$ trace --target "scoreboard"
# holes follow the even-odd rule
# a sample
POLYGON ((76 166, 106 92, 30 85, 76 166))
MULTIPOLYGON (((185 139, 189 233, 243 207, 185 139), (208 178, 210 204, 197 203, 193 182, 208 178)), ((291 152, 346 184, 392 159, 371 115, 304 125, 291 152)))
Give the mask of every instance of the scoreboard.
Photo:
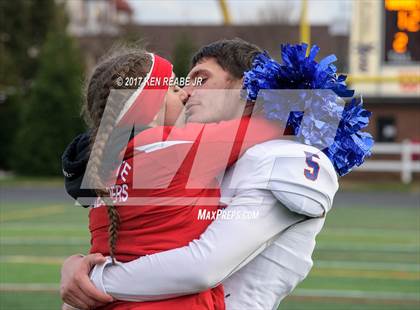
POLYGON ((353 88, 365 96, 380 97, 419 97, 420 91, 420 0, 354 0, 352 4, 352 18, 350 32, 349 56, 350 82, 353 88))
POLYGON ((384 0, 384 40, 383 60, 385 64, 391 64, 402 65, 407 64, 420 63, 420 0, 384 0))

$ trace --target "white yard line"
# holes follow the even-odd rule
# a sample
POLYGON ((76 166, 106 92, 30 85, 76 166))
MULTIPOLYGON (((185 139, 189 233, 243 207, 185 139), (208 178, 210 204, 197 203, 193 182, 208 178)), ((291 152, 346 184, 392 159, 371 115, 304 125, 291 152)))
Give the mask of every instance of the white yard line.
MULTIPOLYGON (((340 290, 325 290, 303 289, 297 289, 290 295, 300 297, 326 297, 343 298, 366 299, 392 300, 413 301, 420 301, 420 293, 402 293, 394 292, 374 291, 370 292, 364 291, 340 290)), ((0 291, 10 291, 33 292, 58 292, 59 288, 59 284, 49 283, 2 283, 0 286, 0 291)))
POLYGON ((59 284, 51 283, 0 283, 0 291, 9 291, 30 292, 58 292, 59 290, 59 284))
POLYGON ((87 231, 88 227, 88 223, 79 224, 59 223, 61 224, 45 223, 46 222, 40 223, 27 223, 23 224, 20 222, 14 222, 6 223, 7 222, 1 224, 1 230, 10 231, 10 230, 25 231, 30 231, 39 229, 40 230, 56 231, 58 229, 62 230, 66 230, 87 231))
MULTIPOLYGON (((319 260, 314 262, 314 268, 325 269, 336 269, 359 270, 370 270, 393 271, 420 272, 420 264, 410 263, 400 263, 378 262, 364 262, 342 261, 337 261, 319 260)), ((0 255, 0 262, 7 263, 61 263, 65 260, 66 256, 52 256, 38 255, 40 256, 32 255, 0 255)))
POLYGON ((420 272, 420 264, 410 263, 371 262, 362 262, 346 261, 342 261, 314 260, 314 268, 331 269, 346 269, 369 270, 397 271, 420 272))
MULTIPOLYGON (((342 261, 336 261, 320 260, 318 261, 314 261, 314 268, 325 269, 336 269, 359 270, 371 270, 394 271, 420 272, 420 264, 410 263, 400 263, 378 262, 364 262, 342 261)), ((33 256, 23 255, 0 255, 0 262, 7 263, 61 263, 65 260, 66 256, 47 256, 43 255, 38 256, 32 255, 33 256)))
POLYGON ((37 256, 15 255, 1 255, 0 258, 0 262, 3 263, 28 263, 55 264, 62 264, 66 258, 67 257, 55 256, 37 256))
POLYGON ((417 237, 417 230, 413 229, 399 229, 391 228, 393 229, 373 228, 326 228, 322 231, 322 235, 327 236, 330 234, 334 235, 338 234, 349 235, 364 235, 362 236, 371 235, 381 235, 379 236, 388 235, 401 235, 412 234, 417 237))
POLYGON ((315 250, 324 250, 337 251, 335 250, 344 251, 349 251, 353 252, 355 251, 378 252, 394 252, 415 253, 419 253, 420 249, 419 245, 400 245, 396 244, 388 245, 364 244, 353 244, 349 245, 349 244, 338 243, 334 244, 334 243, 323 244, 320 241, 316 246, 315 250))
MULTIPOLYGON (((316 250, 341 251, 355 251, 378 252, 390 252, 413 253, 420 253, 420 247, 416 245, 397 245, 399 244, 389 245, 361 244, 355 245, 342 244, 336 243, 338 244, 329 243, 329 245, 320 243, 316 245, 316 250)), ((89 244, 89 237, 72 237, 66 238, 61 236, 59 237, 46 237, 0 237, 0 245, 60 245, 64 246, 69 245, 84 245, 89 244)))
POLYGON ((55 245, 59 246, 78 245, 89 245, 90 243, 89 237, 84 238, 70 237, 72 238, 54 237, 2 237, 0 240, 0 245, 29 245, 27 246, 36 245, 55 245))
POLYGON ((291 295, 293 296, 306 297, 326 297, 349 298, 377 299, 388 300, 418 300, 420 303, 420 293, 411 293, 376 291, 368 291, 346 290, 335 290, 301 289, 297 288, 291 295))
POLYGON ((69 208, 63 205, 50 205, 50 206, 18 210, 3 212, 1 212, 0 217, 0 222, 5 222, 13 220, 19 220, 39 217, 63 213, 69 208))

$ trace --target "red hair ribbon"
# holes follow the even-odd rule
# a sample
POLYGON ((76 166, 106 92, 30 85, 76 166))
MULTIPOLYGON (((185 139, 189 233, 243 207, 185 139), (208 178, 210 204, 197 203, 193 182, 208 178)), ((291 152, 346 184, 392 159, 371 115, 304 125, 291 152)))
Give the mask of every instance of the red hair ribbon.
POLYGON ((125 105, 117 121, 119 126, 134 126, 132 125, 143 126, 149 124, 155 117, 161 108, 169 85, 172 74, 172 64, 167 60, 155 54, 150 54, 152 58, 152 65, 150 71, 142 81, 140 86, 128 100, 125 105))

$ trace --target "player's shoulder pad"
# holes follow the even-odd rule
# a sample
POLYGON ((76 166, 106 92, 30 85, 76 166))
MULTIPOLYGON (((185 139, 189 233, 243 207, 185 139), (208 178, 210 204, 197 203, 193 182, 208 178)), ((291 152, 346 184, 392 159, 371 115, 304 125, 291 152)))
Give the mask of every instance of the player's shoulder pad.
POLYGON ((321 205, 327 213, 330 210, 334 196, 338 188, 338 181, 336 172, 332 164, 326 155, 317 148, 303 144, 288 140, 274 140, 259 144, 249 149, 237 163, 234 169, 231 181, 231 187, 240 188, 250 188, 267 189, 276 193, 276 197, 281 197, 289 194, 302 196, 313 200, 321 205))

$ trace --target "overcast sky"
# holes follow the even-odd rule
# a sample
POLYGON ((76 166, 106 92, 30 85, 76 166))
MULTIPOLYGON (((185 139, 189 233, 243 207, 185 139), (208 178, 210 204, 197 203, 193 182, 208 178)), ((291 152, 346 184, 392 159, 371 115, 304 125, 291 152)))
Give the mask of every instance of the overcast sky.
MULTIPOLYGON (((149 24, 221 24, 223 19, 218 0, 128 0, 135 11, 135 20, 140 23, 149 24)), ((262 14, 267 15, 290 16, 291 21, 297 22, 299 18, 301 2, 300 0, 226 0, 232 20, 234 24, 255 23, 260 19, 262 14)), ((309 0, 309 19, 312 24, 329 24, 333 21, 341 20, 343 24, 348 24, 351 13, 351 0, 309 0)))

